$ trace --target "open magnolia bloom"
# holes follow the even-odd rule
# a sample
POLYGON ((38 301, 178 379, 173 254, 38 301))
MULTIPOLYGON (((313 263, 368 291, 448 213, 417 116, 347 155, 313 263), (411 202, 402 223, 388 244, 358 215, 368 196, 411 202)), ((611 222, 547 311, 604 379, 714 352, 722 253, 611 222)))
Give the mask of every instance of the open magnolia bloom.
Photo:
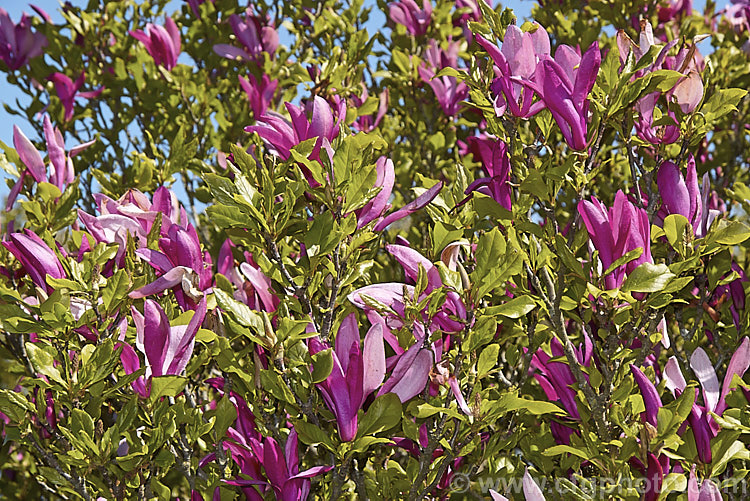
MULTIPOLYGON (((327 379, 318 385, 329 408, 335 414, 341 439, 348 442, 355 438, 358 426, 357 413, 369 395, 379 388, 378 396, 391 392, 397 395, 402 402, 408 401, 424 389, 433 363, 431 350, 423 350, 419 340, 400 356, 390 376, 381 387, 386 373, 386 361, 384 345, 384 322, 373 324, 365 337, 363 347, 360 349, 360 336, 355 314, 351 314, 344 319, 337 335, 333 352, 333 369, 327 379)), ((329 347, 314 336, 307 342, 312 356, 329 347)))

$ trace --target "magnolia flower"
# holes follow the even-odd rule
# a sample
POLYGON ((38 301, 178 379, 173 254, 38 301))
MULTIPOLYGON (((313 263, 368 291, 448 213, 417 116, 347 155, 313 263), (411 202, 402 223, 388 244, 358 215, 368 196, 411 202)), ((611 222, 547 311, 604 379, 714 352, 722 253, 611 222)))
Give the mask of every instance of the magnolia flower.
POLYGON ((31 22, 31 18, 24 12, 18 24, 13 23, 8 13, 5 9, 0 8, 0 58, 7 66, 10 71, 15 71, 26 65, 32 59, 42 54, 43 48, 47 46, 47 39, 42 33, 32 32, 31 22))
MULTIPOLYGON (((550 423, 551 430, 557 442, 563 444, 568 444, 572 435, 577 427, 575 423, 581 419, 576 402, 576 393, 572 386, 576 384, 576 380, 567 362, 553 360, 564 356, 563 346, 557 338, 553 337, 550 343, 551 356, 540 348, 534 354, 531 359, 531 367, 536 369, 533 377, 537 380, 550 401, 559 402, 563 408, 567 411, 572 427, 554 421, 550 423)), ((577 361, 586 368, 592 364, 593 344, 588 336, 584 334, 584 342, 575 352, 577 361)))
MULTIPOLYGON (((318 385, 328 406, 336 417, 340 436, 343 441, 353 441, 357 431, 357 413, 366 399, 382 382, 386 369, 382 325, 373 325, 365 336, 364 349, 360 351, 360 338, 355 314, 350 314, 344 320, 337 334, 333 353, 333 369, 327 379, 318 385)), ((308 343, 310 354, 313 355, 324 350, 328 347, 316 338, 311 338, 308 343)))
POLYGON ((429 66, 424 64, 417 69, 422 80, 431 87, 444 113, 449 116, 455 116, 460 109, 460 103, 468 98, 468 85, 464 82, 459 82, 455 76, 444 75, 438 78, 435 73, 446 67, 456 68, 458 44, 452 42, 448 52, 441 50, 435 41, 431 40, 427 55, 429 66))
POLYGON ((464 192, 468 195, 474 191, 488 195, 507 210, 511 210, 512 206, 511 198, 512 188, 509 183, 510 161, 506 144, 498 139, 472 137, 467 140, 470 148, 474 154, 474 159, 481 161, 487 177, 477 178, 464 192))
POLYGON ((45 282, 47 276, 57 279, 65 278, 66 274, 57 256, 49 246, 30 229, 24 233, 11 233, 8 240, 2 242, 2 245, 20 261, 24 270, 30 277, 33 283, 50 294, 55 290, 45 282))
POLYGON ((73 157, 94 143, 94 141, 84 143, 71 149, 70 154, 66 156, 64 140, 58 128, 52 126, 49 116, 45 114, 43 126, 49 160, 49 178, 47 174, 47 170, 40 154, 33 145, 18 127, 14 126, 14 145, 22 162, 27 168, 22 171, 18 180, 9 193, 6 210, 10 210, 23 186, 26 175, 30 175, 37 182, 49 182, 64 191, 65 187, 75 179, 75 175, 72 162, 73 157))
POLYGON ((239 82, 248 99, 251 108, 253 112, 253 117, 257 118, 263 116, 273 102, 278 84, 278 80, 271 81, 267 74, 263 74, 262 78, 259 82, 252 74, 248 74, 247 78, 239 76, 239 82))
POLYGON ((708 172, 704 175, 702 189, 698 186, 696 166, 694 157, 689 155, 687 165, 687 177, 683 176, 682 171, 673 163, 669 161, 663 162, 657 174, 657 184, 663 204, 658 216, 663 220, 668 214, 682 214, 692 226, 694 234, 699 238, 705 236, 708 228, 720 212, 717 210, 708 208, 709 184, 708 172))
MULTIPOLYGON (((349 295, 349 299, 354 305, 366 310, 372 310, 372 306, 366 301, 365 296, 371 298, 391 308, 387 317, 388 323, 396 328, 401 328, 406 300, 413 300, 414 286, 401 283, 383 283, 366 286, 356 290, 349 295)), ((389 245, 385 248, 402 265, 407 279, 413 283, 417 280, 420 267, 424 269, 427 276, 427 285, 423 294, 426 295, 438 288, 444 287, 438 268, 433 263, 416 251, 404 245, 389 245)), ((439 329, 448 333, 461 331, 464 327, 461 321, 466 318, 466 308, 459 294, 452 290, 447 290, 445 302, 433 317, 429 326, 430 332, 439 329)), ((419 321, 415 326, 415 335, 422 338, 424 333, 419 321)), ((427 311, 425 310, 423 319, 427 320, 427 311)))
MULTIPOLYGON (((369 115, 358 115, 353 124, 358 131, 369 132, 373 130, 379 125, 386 113, 388 108, 389 90, 385 87, 379 95, 379 102, 377 112, 375 116, 369 115)), ((359 96, 355 95, 349 96, 355 108, 360 108, 365 104, 369 96, 367 87, 362 83, 362 94, 359 96)))
POLYGON ((420 36, 425 34, 429 26, 432 13, 432 7, 431 0, 423 0, 422 9, 420 9, 415 0, 400 0, 389 5, 389 14, 392 21, 399 24, 404 25, 409 33, 414 36, 420 36))
POLYGON ((496 77, 492 84, 491 89, 496 96, 494 104, 496 113, 499 117, 508 109, 513 116, 527 118, 544 108, 544 103, 538 102, 532 105, 535 88, 526 84, 531 82, 540 61, 550 56, 550 44, 549 37, 544 28, 538 25, 536 30, 532 32, 523 32, 514 25, 509 25, 501 49, 477 34, 477 41, 488 53, 493 60, 496 77))
MULTIPOLYGON (((694 435, 699 458, 704 464, 712 464, 711 439, 717 435, 719 428, 715 420, 710 416, 709 411, 721 416, 727 406, 725 400, 731 389, 731 383, 735 374, 741 378, 750 366, 750 338, 744 337, 740 345, 731 358, 720 390, 719 382, 715 371, 710 359, 702 348, 697 348, 693 353, 690 359, 690 365, 699 381, 702 389, 703 397, 703 405, 699 404, 696 399, 689 417, 690 427, 694 435)), ((667 387, 676 398, 684 391, 687 385, 676 358, 671 356, 664 369, 664 377, 667 387)))
POLYGON ((217 265, 217 271, 231 281, 235 286, 234 298, 250 306, 253 310, 271 312, 276 311, 280 301, 278 297, 274 296, 271 280, 262 272, 249 253, 245 251, 245 257, 247 261, 242 263, 237 267, 231 250, 234 245, 228 238, 220 248, 217 265))
POLYGON ((64 119, 66 122, 71 120, 74 114, 75 97, 79 97, 87 99, 92 99, 103 93, 104 85, 93 91, 79 92, 85 81, 85 73, 81 72, 80 76, 74 81, 64 74, 57 72, 48 77, 53 83, 57 94, 64 108, 64 119))
MULTIPOLYGON (((522 482, 522 486, 524 497, 526 501, 545 501, 545 498, 539 486, 529 473, 528 468, 526 468, 522 482)), ((508 501, 507 498, 491 488, 489 492, 493 501, 508 501)))
POLYGON ((688 482, 687 493, 688 501, 721 501, 723 498, 718 486, 710 479, 706 479, 699 483, 695 473, 696 469, 695 465, 692 466, 688 482))
POLYGON ((278 32, 271 26, 264 26, 268 21, 254 14, 252 7, 248 7, 245 14, 245 19, 235 14, 230 15, 229 21, 237 40, 244 46, 240 48, 227 44, 218 44, 213 46, 214 52, 223 57, 230 59, 238 59, 248 61, 258 60, 264 51, 272 56, 277 49, 279 42, 278 32))
POLYGON ((650 249, 650 226, 647 211, 636 207, 620 189, 616 194, 614 206, 608 210, 600 201, 593 197, 591 201, 581 201, 578 205, 578 210, 585 224, 593 245, 599 252, 599 258, 602 264, 603 271, 607 270, 615 261, 629 252, 639 248, 643 250, 640 256, 623 266, 619 266, 604 278, 607 289, 612 289, 620 287, 624 281, 626 275, 630 273, 641 264, 647 262, 653 262, 650 249))
MULTIPOLYGON (((134 306, 131 310, 136 329, 136 348, 146 356, 146 374, 132 383, 133 389, 145 398, 149 396, 151 388, 150 378, 168 375, 182 375, 193 353, 195 337, 206 315, 207 308, 205 297, 197 307, 191 319, 187 325, 170 326, 169 319, 159 304, 147 298, 144 304, 144 314, 140 313, 134 306)), ((121 360, 126 374, 131 374, 141 368, 139 357, 129 344, 122 342, 117 345, 122 347, 121 360)))
POLYGON ((171 17, 166 17, 165 27, 148 23, 146 27, 146 32, 139 30, 130 30, 130 35, 143 43, 156 64, 162 66, 170 71, 176 66, 181 50, 181 39, 179 29, 171 17))
POLYGON ((158 187, 153 196, 153 203, 142 192, 135 190, 128 190, 119 200, 113 200, 101 194, 94 194, 100 216, 94 216, 79 210, 79 218, 97 242, 110 243, 115 243, 119 245, 118 252, 110 267, 116 263, 122 266, 128 235, 136 239, 136 245, 140 248, 147 248, 147 238, 157 218, 161 219, 160 232, 161 236, 167 236, 169 229, 174 225, 187 230, 189 226, 185 209, 181 207, 174 193, 164 187, 158 187))
MULTIPOLYGON (((273 111, 256 118, 258 125, 245 127, 245 131, 257 133, 271 149, 272 153, 287 161, 290 157, 292 148, 308 139, 318 138, 309 158, 315 160, 320 160, 320 151, 323 145, 323 140, 332 141, 338 136, 341 123, 346 115, 346 106, 345 101, 341 100, 336 110, 336 117, 327 101, 316 95, 312 101, 308 101, 305 106, 296 106, 290 103, 284 103, 291 117, 291 122, 273 111), (307 117, 308 111, 312 117, 307 117)), ((313 187, 318 185, 307 167, 301 166, 307 180, 313 187)))
POLYGON ((161 252, 146 248, 137 249, 136 254, 150 264, 160 275, 155 281, 129 294, 130 298, 140 298, 159 293, 167 289, 175 288, 175 296, 178 303, 183 309, 193 309, 198 299, 210 288, 212 283, 211 258, 209 252, 202 252, 196 229, 189 223, 187 229, 174 225, 168 228, 166 235, 158 241, 161 252))
POLYGON ((377 175, 374 187, 382 189, 360 209, 356 211, 357 217, 357 226, 360 230, 369 223, 381 217, 384 212, 390 207, 388 202, 393 190, 395 179, 395 172, 393 162, 385 156, 381 156, 376 162, 376 173, 377 175))
POLYGON ((589 102, 587 98, 595 83, 601 61, 601 55, 597 41, 581 57, 569 47, 563 45, 557 49, 554 60, 548 57, 541 61, 537 67, 532 83, 527 83, 541 96, 542 100, 553 116, 569 146, 577 150, 586 149, 586 142, 589 102))
MULTIPOLYGON (((275 498, 286 501, 305 501, 310 491, 310 478, 331 470, 332 466, 316 466, 300 472, 297 434, 295 429, 289 425, 290 432, 283 450, 273 438, 265 437, 257 430, 254 416, 245 400, 234 391, 229 391, 228 398, 237 410, 237 418, 227 431, 228 440, 222 441, 224 450, 230 452, 230 457, 239 467, 241 473, 252 479, 236 478, 225 482, 240 487, 248 500, 263 501, 265 495, 273 491, 275 498)), ((224 380, 220 378, 212 378, 206 381, 222 395, 226 394, 224 387, 224 380)), ((201 468, 216 458, 216 453, 210 453, 198 463, 201 468)))

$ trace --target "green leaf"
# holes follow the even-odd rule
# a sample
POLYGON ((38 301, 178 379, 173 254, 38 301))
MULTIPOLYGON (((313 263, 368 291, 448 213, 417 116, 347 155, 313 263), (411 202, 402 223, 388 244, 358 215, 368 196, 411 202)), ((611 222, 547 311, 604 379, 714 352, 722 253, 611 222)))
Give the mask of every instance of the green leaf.
POLYGON ((227 312, 232 314, 238 323, 244 326, 255 330, 259 335, 263 336, 265 332, 265 328, 263 319, 260 315, 245 304, 238 301, 222 290, 214 287, 213 291, 219 306, 227 312))
POLYGON ((566 413, 557 405, 552 402, 532 400, 521 398, 513 393, 506 393, 499 398, 498 404, 505 413, 513 411, 523 410, 533 415, 554 414, 561 415, 566 413))
POLYGON ((750 227, 738 221, 733 221, 724 226, 721 227, 715 231, 711 232, 709 239, 723 245, 737 245, 750 238, 750 227))
POLYGON ((235 421, 237 417, 237 410, 226 394, 225 394, 218 403, 216 407, 216 421, 214 425, 214 430, 216 433, 216 438, 218 439, 225 436, 228 429, 235 421))
POLYGON ((656 292, 662 290, 669 282, 675 276, 665 264, 661 264, 643 263, 629 275, 623 284, 621 290, 625 292, 656 292))
POLYGON ((151 390, 150 399, 153 403, 162 397, 175 396, 184 390, 187 380, 181 376, 159 376, 151 378, 151 390))
POLYGON ((326 448, 332 452, 336 452, 337 449, 331 439, 330 434, 323 431, 316 425, 301 420, 294 423, 295 429, 301 442, 308 445, 314 445, 323 444, 326 448))
POLYGON ((362 437, 368 435, 373 435, 381 431, 389 430, 394 427, 401 421, 402 413, 402 405, 398 396, 393 393, 387 393, 375 399, 359 423, 357 436, 362 437))
POLYGON ((503 304, 486 308, 485 310, 485 314, 490 315, 501 315, 510 318, 516 319, 525 315, 534 309, 538 305, 528 296, 518 296, 503 304))
POLYGON ((27 342, 25 345, 29 359, 37 372, 44 375, 63 386, 67 386, 67 385, 60 372, 54 365, 54 357, 50 354, 38 343, 27 342))
POLYGON ((107 280, 107 284, 102 293, 103 304, 106 312, 110 312, 114 310, 125 297, 125 292, 130 288, 130 281, 125 269, 120 269, 107 280))
POLYGON ((327 379, 331 373, 334 365, 332 349, 329 348, 312 355, 313 364, 312 379, 313 383, 319 383, 327 379))
POLYGON ((606 276, 613 272, 619 267, 624 265, 638 258, 642 255, 643 251, 643 247, 639 247, 632 250, 627 253, 612 263, 603 274, 602 276, 606 276))
POLYGON ((545 456, 556 456, 564 454, 571 454, 586 460, 590 459, 590 454, 586 451, 580 450, 574 447, 566 445, 558 445, 546 448, 542 453, 545 456))
POLYGON ((480 353, 477 365, 477 379, 481 379, 486 375, 491 372, 497 363, 499 351, 499 345, 495 344, 492 344, 485 347, 480 353))
POLYGON ((26 412, 35 412, 35 408, 21 393, 10 390, 0 389, 0 411, 7 415, 10 418, 12 423, 20 424, 25 420, 26 412))

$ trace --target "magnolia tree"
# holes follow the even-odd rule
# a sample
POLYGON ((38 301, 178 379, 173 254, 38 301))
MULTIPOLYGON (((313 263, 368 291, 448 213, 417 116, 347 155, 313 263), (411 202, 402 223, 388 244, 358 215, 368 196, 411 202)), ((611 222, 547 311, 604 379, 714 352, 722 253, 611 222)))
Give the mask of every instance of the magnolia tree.
POLYGON ((37 131, 29 138, 17 127, 0 160, 8 176, 0 255, 0 417, 2 424, 0 497, 10 499, 412 499, 679 499, 691 501, 746 497, 750 437, 749 388, 742 378, 750 366, 746 301, 750 202, 750 99, 750 3, 694 10, 690 2, 551 2, 533 7, 530 20, 480 0, 262 2, 127 0, 60 7, 64 22, 57 24, 41 9, 15 20, 0 8, 0 67, 29 105, 5 103, 7 110, 37 131))

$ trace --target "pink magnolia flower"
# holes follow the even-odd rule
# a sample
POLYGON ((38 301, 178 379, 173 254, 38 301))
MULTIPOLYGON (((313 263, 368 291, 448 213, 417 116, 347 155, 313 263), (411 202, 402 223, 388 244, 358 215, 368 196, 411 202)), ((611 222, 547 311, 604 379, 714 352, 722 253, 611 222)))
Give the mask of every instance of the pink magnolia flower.
POLYGON ((9 70, 14 71, 19 69, 27 64, 32 59, 42 54, 43 48, 47 46, 47 38, 41 33, 32 31, 31 22, 31 18, 24 12, 18 24, 13 23, 7 11, 0 7, 0 58, 7 66, 9 70))
POLYGON ((513 116, 527 118, 534 115, 545 106, 542 102, 533 103, 535 88, 524 87, 524 82, 531 82, 539 62, 550 55, 550 45, 549 36, 544 28, 539 25, 534 32, 523 32, 513 24, 507 27, 504 41, 501 49, 478 34, 477 41, 488 53, 494 62, 494 69, 496 77, 492 84, 491 89, 495 96, 494 105, 498 116, 504 114, 507 108, 513 116))
MULTIPOLYGON (((358 131, 369 132, 373 130, 379 125, 386 113, 388 108, 389 91, 386 87, 379 95, 379 102, 377 112, 375 116, 369 115, 358 115, 353 124, 358 131)), ((360 96, 352 95, 350 98, 355 108, 359 108, 363 106, 368 99, 369 95, 366 85, 362 84, 362 93, 360 96)))
POLYGON ((425 34, 429 26, 432 13, 432 7, 431 0, 423 0, 422 9, 417 5, 416 0, 400 0, 389 5, 389 14, 392 21, 405 26, 407 30, 411 35, 420 36, 425 34))
POLYGON ((554 60, 548 57, 539 64, 535 73, 533 87, 541 97, 546 107, 550 110, 566 141, 571 148, 581 150, 586 149, 586 142, 589 104, 588 95, 594 86, 601 62, 601 55, 597 41, 593 43, 582 57, 569 46, 560 46, 556 51, 554 60))
POLYGON ((618 259, 627 253, 640 247, 644 250, 639 257, 623 266, 617 268, 604 278, 606 288, 611 289, 620 287, 624 281, 626 276, 641 264, 647 262, 653 262, 650 249, 650 226, 647 211, 636 207, 621 190, 616 193, 614 206, 608 210, 600 201, 593 197, 591 201, 581 201, 578 205, 578 210, 585 224, 593 245, 599 252, 599 258, 602 264, 602 271, 606 270, 618 259))
POLYGON ((421 79, 431 87, 444 113, 449 116, 455 116, 461 108, 460 103, 467 99, 469 90, 466 82, 459 82, 455 76, 444 75, 436 78, 436 73, 446 67, 457 68, 457 57, 458 43, 451 42, 448 51, 441 49, 435 40, 430 40, 430 47, 427 52, 427 64, 423 64, 417 69, 421 79))
POLYGON ((698 184, 696 167, 694 157, 690 153, 687 164, 687 176, 683 176, 681 169, 669 161, 662 162, 657 174, 657 184, 662 202, 662 206, 658 214, 662 221, 668 214, 682 214, 692 226, 694 235, 700 238, 705 236, 708 228, 720 213, 719 211, 708 207, 708 199, 710 191, 708 173, 704 175, 702 189, 698 184))
POLYGON ((20 261, 24 270, 30 277, 34 284, 43 289, 48 293, 52 293, 54 289, 45 282, 48 275, 56 279, 65 278, 66 274, 56 254, 44 241, 31 230, 27 229, 25 233, 11 233, 8 240, 2 242, 2 245, 20 261))
POLYGON ((477 178, 464 192, 468 195, 475 191, 488 195, 507 210, 513 209, 511 200, 512 188, 509 183, 510 165, 510 160, 505 143, 495 138, 474 136, 467 139, 468 147, 475 159, 481 162, 488 177, 477 178))
POLYGON ((157 65, 160 65, 170 71, 176 66, 181 50, 181 39, 179 29, 171 17, 166 17, 165 26, 156 25, 151 23, 146 24, 146 31, 140 30, 130 30, 130 35, 143 43, 157 65))
POLYGON ((65 187, 75 179, 75 175, 72 162, 72 157, 84 150, 96 141, 91 141, 72 148, 69 154, 66 154, 64 140, 58 128, 52 126, 49 116, 45 114, 43 126, 49 160, 49 175, 40 154, 33 145, 18 127, 14 126, 14 145, 22 162, 27 167, 22 171, 18 180, 9 193, 6 210, 10 210, 23 186, 25 178, 28 174, 37 182, 49 182, 64 191, 65 187))
POLYGON ((256 119, 264 115, 274 101, 274 97, 279 83, 276 79, 270 80, 269 76, 264 74, 259 82, 251 73, 247 77, 239 76, 239 82, 248 99, 251 108, 253 112, 253 117, 256 119))
MULTIPOLYGON (((718 424, 709 412, 721 416, 727 407, 725 399, 731 390, 730 385, 735 374, 742 377, 750 366, 750 338, 743 337, 742 342, 730 359, 724 379, 721 387, 711 360, 702 348, 697 348, 690 357, 690 365, 702 388, 703 404, 699 404, 697 400, 698 391, 696 388, 696 401, 693 406, 689 419, 690 427, 693 432, 700 460, 707 465, 712 463, 711 440, 718 434, 719 428, 718 424)), ((667 387, 676 398, 684 391, 687 385, 676 358, 671 356, 664 369, 664 377, 667 387)))
MULTIPOLYGON (((133 389, 146 399, 150 394, 152 377, 168 375, 182 375, 192 355, 197 332, 205 318, 207 310, 206 300, 204 297, 197 307, 191 319, 187 325, 170 326, 169 318, 159 304, 149 299, 145 301, 143 315, 133 306, 132 314, 136 329, 136 347, 146 358, 146 369, 145 376, 140 377, 132 383, 133 389)), ((129 344, 122 342, 117 345, 122 347, 121 360, 126 374, 131 374, 141 368, 139 357, 129 344)))
POLYGON ((53 82, 57 94, 63 105, 64 109, 64 121, 69 121, 73 118, 74 112, 75 99, 79 97, 87 99, 93 99, 100 95, 104 90, 104 86, 100 86, 97 90, 91 91, 79 92, 85 81, 85 74, 83 71, 74 83, 67 75, 57 72, 52 75, 48 78, 53 82))
POLYGON ((264 51, 272 56, 275 52, 279 44, 278 34, 273 25, 268 25, 270 21, 255 14, 252 7, 248 7, 244 19, 235 14, 230 15, 229 22, 237 39, 242 45, 242 49, 228 44, 217 44, 212 47, 216 54, 229 59, 238 59, 248 61, 258 61, 264 51))

